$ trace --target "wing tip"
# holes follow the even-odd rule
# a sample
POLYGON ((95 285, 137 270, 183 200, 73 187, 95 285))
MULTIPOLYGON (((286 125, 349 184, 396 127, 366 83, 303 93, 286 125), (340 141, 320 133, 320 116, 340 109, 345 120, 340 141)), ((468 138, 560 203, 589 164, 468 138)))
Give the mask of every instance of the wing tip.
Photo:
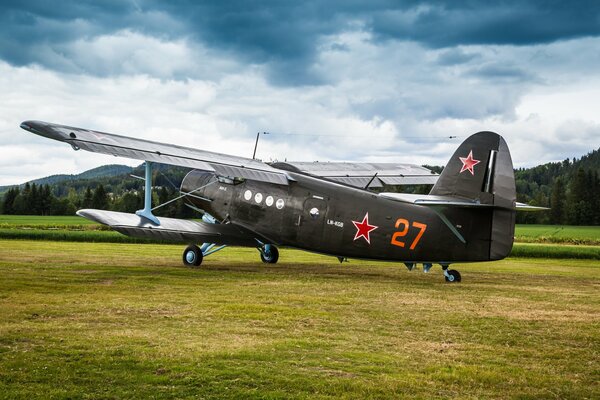
POLYGON ((20 123, 20 128, 37 135, 56 140, 60 141, 64 141, 68 138, 62 133, 58 130, 54 128, 57 126, 50 123, 34 120, 27 120, 20 123))

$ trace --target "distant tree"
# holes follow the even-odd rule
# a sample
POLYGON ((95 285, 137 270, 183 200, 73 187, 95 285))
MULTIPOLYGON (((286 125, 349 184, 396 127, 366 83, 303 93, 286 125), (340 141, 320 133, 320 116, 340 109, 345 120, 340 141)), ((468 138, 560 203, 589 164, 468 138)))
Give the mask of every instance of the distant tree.
POLYGON ((567 219, 569 224, 574 225, 584 225, 588 222, 590 211, 589 213, 590 204, 586 201, 588 192, 587 187, 586 173, 583 168, 579 167, 573 178, 570 185, 570 190, 567 203, 568 205, 567 210, 567 219))
POLYGON ((91 190, 89 186, 87 186, 85 191, 81 205, 82 208, 91 208, 92 206, 92 199, 93 195, 91 190))
POLYGON ((73 207, 73 208, 77 209, 81 206, 82 200, 75 189, 73 188, 69 188, 68 193, 66 198, 73 207))
MULTIPOLYGON (((529 204, 534 205, 541 207, 549 207, 549 198, 545 195, 544 191, 539 191, 536 195, 534 200, 529 204)), ((536 224, 548 224, 550 221, 550 217, 548 211, 543 211, 539 212, 535 212, 530 214, 534 214, 534 220, 536 224)))
POLYGON ((600 225, 600 179, 598 171, 594 171, 593 175, 591 192, 590 197, 591 195, 591 207, 593 211, 593 225, 600 225))
POLYGON ((114 209, 117 211, 132 213, 142 208, 143 201, 140 195, 134 192, 126 192, 115 200, 114 209))
POLYGON ((58 199, 54 197, 51 206, 50 211, 50 215, 73 215, 76 213, 76 209, 74 205, 70 202, 68 198, 62 198, 58 199))
POLYGON ((13 205, 13 214, 18 215, 24 215, 28 214, 28 210, 27 206, 25 202, 25 196, 22 190, 14 200, 13 205))
POLYGON ((44 184, 46 185, 40 186, 38 193, 38 210, 41 215, 50 215, 51 211, 52 205, 55 199, 52 193, 48 184, 44 184))
POLYGON ((41 215, 40 200, 40 195, 38 185, 35 183, 31 183, 31 189, 28 195, 25 200, 28 209, 26 214, 35 215, 41 215))
POLYGON ((19 196, 21 190, 17 187, 13 187, 6 192, 3 199, 3 203, 2 212, 5 214, 15 214, 14 203, 15 203, 15 199, 19 196))
POLYGON ((564 184, 562 178, 558 177, 555 181, 553 186, 552 191, 550 202, 550 222, 553 224, 565 224, 565 200, 566 202, 564 184))
POLYGON ((109 204, 109 200, 108 195, 104 188, 104 187, 101 183, 96 189, 94 192, 92 199, 92 205, 91 203, 92 208, 99 209, 108 209, 109 204))

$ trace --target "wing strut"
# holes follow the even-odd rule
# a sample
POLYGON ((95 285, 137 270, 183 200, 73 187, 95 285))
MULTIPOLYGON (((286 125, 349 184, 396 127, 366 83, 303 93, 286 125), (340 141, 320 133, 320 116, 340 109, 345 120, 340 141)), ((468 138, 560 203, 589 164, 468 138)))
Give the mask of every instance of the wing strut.
POLYGON ((153 215, 152 210, 152 163, 149 161, 145 161, 145 182, 144 195, 145 193, 144 202, 144 209, 136 211, 136 215, 143 217, 147 219, 156 225, 160 225, 160 221, 153 215))

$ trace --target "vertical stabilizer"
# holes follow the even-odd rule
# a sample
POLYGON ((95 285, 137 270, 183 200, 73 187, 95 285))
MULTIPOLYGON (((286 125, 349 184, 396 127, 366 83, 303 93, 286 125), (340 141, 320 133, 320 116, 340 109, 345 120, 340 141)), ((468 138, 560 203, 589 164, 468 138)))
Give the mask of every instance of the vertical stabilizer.
POLYGON ((508 146, 501 136, 492 132, 480 132, 471 136, 460 145, 442 172, 437 182, 430 192, 430 195, 451 196, 463 199, 475 200, 481 204, 496 206, 490 208, 489 215, 491 219, 490 246, 489 258, 493 260, 506 257, 512 248, 514 236, 516 193, 513 165, 508 146))

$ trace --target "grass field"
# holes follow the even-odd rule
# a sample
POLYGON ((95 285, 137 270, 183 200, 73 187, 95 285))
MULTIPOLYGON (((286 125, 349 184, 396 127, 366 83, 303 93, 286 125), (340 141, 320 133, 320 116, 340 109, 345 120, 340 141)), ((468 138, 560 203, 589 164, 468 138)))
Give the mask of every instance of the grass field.
POLYGON ((565 243, 577 244, 600 245, 600 226, 567 226, 545 225, 517 225, 515 233, 516 240, 520 242, 565 243))
POLYGON ((0 227, 19 226, 19 227, 36 226, 55 227, 74 226, 97 225, 96 223, 82 217, 76 216, 38 216, 16 215, 0 215, 0 227))
POLYGON ((351 261, 340 265, 335 259, 284 249, 277 266, 264 266, 253 249, 228 249, 207 258, 200 270, 181 267, 181 246, 0 240, 0 398, 385 398, 600 398, 600 263, 591 260, 509 259, 499 262, 456 266, 464 276, 461 284, 444 284, 439 267, 426 274, 392 264, 351 261))

